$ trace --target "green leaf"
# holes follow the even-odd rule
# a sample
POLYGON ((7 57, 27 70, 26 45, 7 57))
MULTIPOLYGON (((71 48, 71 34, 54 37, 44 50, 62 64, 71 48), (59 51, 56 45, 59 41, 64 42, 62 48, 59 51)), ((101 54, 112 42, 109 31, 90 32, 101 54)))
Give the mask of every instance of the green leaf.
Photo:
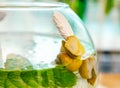
POLYGON ((76 84, 77 80, 77 76, 73 73, 62 67, 54 67, 56 68, 52 68, 40 70, 12 70, 14 71, 6 70, 0 70, 0 88, 58 88, 56 87, 63 88, 71 88, 76 84))
POLYGON ((42 86, 47 87, 49 87, 47 74, 47 71, 43 71, 41 72, 42 82, 42 86))
POLYGON ((105 8, 105 12, 106 14, 110 13, 110 12, 112 9, 114 5, 114 0, 107 0, 106 3, 105 8))
POLYGON ((37 88, 39 85, 38 84, 33 77, 36 75, 33 73, 38 71, 22 71, 21 73, 21 77, 24 82, 28 85, 29 85, 33 88, 37 88))
POLYGON ((5 81, 5 83, 4 88, 19 88, 17 87, 7 78, 5 81))
POLYGON ((23 80, 22 80, 20 76, 21 72, 19 71, 10 71, 12 72, 8 72, 8 78, 13 84, 19 88, 23 88, 22 87, 26 88, 27 87, 27 83, 26 85, 23 80), (19 85, 18 86, 18 84, 19 84, 19 85))
POLYGON ((0 71, 0 87, 4 87, 5 80, 7 79, 7 74, 9 74, 5 71, 0 71))
POLYGON ((58 69, 53 69, 54 74, 55 84, 56 84, 64 88, 65 87, 70 87, 76 84, 77 80, 75 79, 77 79, 76 75, 75 75, 71 72, 67 70, 64 68, 60 68, 58 69))

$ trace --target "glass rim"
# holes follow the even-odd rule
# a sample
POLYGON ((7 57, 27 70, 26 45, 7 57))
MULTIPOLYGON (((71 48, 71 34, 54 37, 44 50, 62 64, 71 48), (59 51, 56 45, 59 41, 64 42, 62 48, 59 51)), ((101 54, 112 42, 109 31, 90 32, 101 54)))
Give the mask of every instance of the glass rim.
POLYGON ((0 2, 0 8, 32 8, 30 7, 35 8, 65 8, 69 7, 69 5, 65 3, 59 2, 0 2))

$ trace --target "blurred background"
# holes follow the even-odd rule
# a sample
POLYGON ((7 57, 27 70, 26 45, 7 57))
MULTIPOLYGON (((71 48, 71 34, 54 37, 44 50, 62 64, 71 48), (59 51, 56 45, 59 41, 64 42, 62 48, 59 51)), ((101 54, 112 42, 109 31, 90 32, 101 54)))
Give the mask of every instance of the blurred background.
MULTIPOLYGON (((100 63, 100 67, 101 79, 106 79, 105 81, 101 81, 102 84, 107 85, 108 85, 108 82, 107 84, 106 80, 112 82, 110 83, 114 83, 113 85, 111 84, 109 84, 112 87, 102 87, 105 88, 120 88, 120 84, 119 86, 120 80, 120 0, 0 0, 0 2, 5 1, 21 1, 26 2, 33 1, 31 2, 38 1, 46 1, 51 2, 55 1, 64 2, 70 5, 71 9, 73 9, 76 14, 81 18, 87 29, 91 35, 92 38, 95 46, 98 52, 98 56, 100 63), (115 82, 116 83, 110 81, 111 77, 115 82), (113 74, 113 78, 112 76, 113 74), (106 77, 108 78, 105 78, 106 77)), ((2 15, 1 12, 0 15, 2 15)), ((101 86, 100 88, 102 88, 101 86)))

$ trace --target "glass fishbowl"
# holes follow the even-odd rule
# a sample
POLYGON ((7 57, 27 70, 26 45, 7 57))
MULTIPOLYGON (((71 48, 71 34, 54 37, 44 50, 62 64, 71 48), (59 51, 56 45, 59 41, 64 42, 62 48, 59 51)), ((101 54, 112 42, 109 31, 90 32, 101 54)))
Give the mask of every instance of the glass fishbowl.
POLYGON ((0 88, 96 88, 98 84, 97 82, 98 78, 98 65, 97 54, 90 36, 81 20, 71 9, 67 4, 58 2, 53 3, 35 2, 28 2, 24 3, 20 2, 5 2, 0 4, 0 88))

